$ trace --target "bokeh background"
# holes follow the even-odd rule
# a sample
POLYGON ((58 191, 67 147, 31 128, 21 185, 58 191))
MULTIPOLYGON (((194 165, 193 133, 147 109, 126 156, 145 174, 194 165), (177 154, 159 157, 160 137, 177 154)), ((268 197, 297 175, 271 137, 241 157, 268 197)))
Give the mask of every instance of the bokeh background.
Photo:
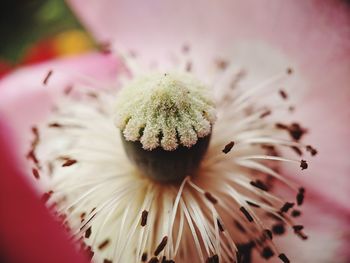
POLYGON ((53 58, 76 55, 97 48, 97 45, 74 16, 64 0, 1 0, 0 33, 1 38, 0 45, 0 79, 17 67, 30 64, 39 63, 53 58))

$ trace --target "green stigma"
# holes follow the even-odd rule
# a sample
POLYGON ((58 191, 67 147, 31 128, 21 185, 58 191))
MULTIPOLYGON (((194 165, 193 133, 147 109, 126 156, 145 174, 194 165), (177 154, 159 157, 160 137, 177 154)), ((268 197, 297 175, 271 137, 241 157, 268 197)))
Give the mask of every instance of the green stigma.
POLYGON ((174 73, 164 74, 156 73, 135 79, 120 92, 117 104, 117 113, 116 124, 122 133, 121 137, 127 154, 132 161, 136 164, 145 175, 161 182, 171 182, 180 181, 185 177, 194 173, 205 153, 209 144, 212 127, 216 119, 216 115, 213 101, 210 99, 207 88, 201 83, 188 73, 174 73))

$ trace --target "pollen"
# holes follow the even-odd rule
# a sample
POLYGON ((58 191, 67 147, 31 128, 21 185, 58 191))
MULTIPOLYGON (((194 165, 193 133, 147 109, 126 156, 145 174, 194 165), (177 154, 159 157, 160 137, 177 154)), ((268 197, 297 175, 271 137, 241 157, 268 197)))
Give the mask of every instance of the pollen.
POLYGON ((129 141, 140 141, 144 150, 151 150, 160 147, 167 151, 173 151, 180 145, 190 148, 195 144, 199 138, 205 137, 211 133, 212 127, 216 119, 214 103, 210 98, 206 86, 201 83, 188 73, 154 73, 149 75, 138 78, 133 81, 120 92, 117 102, 116 113, 117 111, 116 123, 117 127, 121 129, 126 140, 129 141))

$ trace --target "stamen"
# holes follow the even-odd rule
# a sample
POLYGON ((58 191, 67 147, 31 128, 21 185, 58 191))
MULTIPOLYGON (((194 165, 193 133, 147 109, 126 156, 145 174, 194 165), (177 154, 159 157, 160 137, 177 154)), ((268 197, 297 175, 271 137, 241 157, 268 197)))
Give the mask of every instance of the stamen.
POLYGON ((262 257, 266 259, 269 259, 274 256, 274 253, 270 247, 265 247, 262 252, 262 257))
POLYGON ((299 188, 299 191, 296 198, 297 202, 297 203, 299 206, 303 204, 305 189, 303 188, 299 188))
POLYGON ((91 225, 85 232, 85 238, 87 238, 88 239, 91 235, 91 225))
POLYGON ((311 155, 314 156, 318 153, 317 150, 310 145, 307 145, 306 148, 307 151, 310 152, 311 155))
POLYGON ((103 250, 106 246, 109 246, 107 245, 111 242, 109 241, 111 240, 107 239, 101 243, 98 247, 99 250, 103 250))
POLYGON ((293 209, 294 203, 287 202, 281 207, 280 212, 283 213, 287 213, 292 207, 293 209))
POLYGON ((240 211, 242 212, 249 222, 253 222, 254 221, 253 218, 246 209, 245 207, 240 207, 240 211))
POLYGON ((282 89, 281 90, 280 88, 279 93, 281 97, 281 98, 285 100, 288 99, 288 96, 286 92, 282 89))
POLYGON ((308 168, 308 165, 306 161, 305 160, 301 160, 300 162, 300 166, 302 170, 304 170, 308 168))
POLYGON ((304 128, 299 125, 301 124, 296 123, 292 123, 289 125, 284 124, 280 123, 276 123, 276 128, 283 129, 288 131, 291 137, 292 138, 296 141, 299 141, 302 137, 303 135, 307 133, 307 129, 304 128))
POLYGON ((204 194, 205 196, 211 203, 216 204, 218 202, 216 198, 210 193, 209 192, 205 192, 204 194))
POLYGON ((264 191, 268 191, 268 187, 260 180, 258 179, 255 181, 251 181, 250 184, 253 185, 253 186, 258 188, 264 191))
POLYGON ((218 255, 214 255, 211 257, 207 258, 206 263, 219 263, 219 259, 218 255))
POLYGON ((272 240, 273 238, 273 236, 271 230, 267 229, 264 230, 264 234, 268 239, 272 240))
POLYGON ((152 257, 148 262, 149 263, 158 263, 159 261, 160 260, 156 257, 152 257))
POLYGON ((168 240, 168 238, 169 237, 165 236, 160 243, 156 249, 154 253, 155 256, 158 256, 159 255, 162 250, 163 252, 163 250, 167 244, 168 240))
POLYGON ((141 261, 144 262, 147 260, 147 254, 145 251, 142 255, 141 261))
POLYGON ((32 168, 32 172, 33 176, 37 179, 40 179, 40 175, 38 170, 36 168, 32 168))
POLYGON ((270 115, 271 115, 272 111, 271 113, 271 110, 267 110, 265 111, 262 113, 261 113, 259 117, 262 119, 270 115))
POLYGON ((281 260, 283 263, 290 263, 290 262, 286 255, 282 253, 283 254, 281 254, 278 256, 281 260))
POLYGON ((45 87, 48 83, 48 81, 51 76, 53 72, 53 70, 49 70, 43 81, 43 85, 45 85, 45 87))
POLYGON ((274 234, 279 235, 283 235, 285 232, 285 228, 283 224, 282 223, 278 223, 278 224, 273 225, 272 230, 274 234))
POLYGON ((141 226, 146 226, 147 222, 148 211, 144 210, 142 213, 141 222, 141 226))
POLYGON ((291 214, 292 217, 299 217, 301 214, 302 213, 298 210, 293 210, 291 214))
POLYGON ((69 159, 65 161, 62 165, 62 167, 67 167, 73 165, 77 163, 77 160, 73 159, 69 159))
POLYGON ((226 144, 223 150, 221 151, 226 154, 229 152, 230 152, 234 145, 234 143, 232 140, 230 143, 226 144))

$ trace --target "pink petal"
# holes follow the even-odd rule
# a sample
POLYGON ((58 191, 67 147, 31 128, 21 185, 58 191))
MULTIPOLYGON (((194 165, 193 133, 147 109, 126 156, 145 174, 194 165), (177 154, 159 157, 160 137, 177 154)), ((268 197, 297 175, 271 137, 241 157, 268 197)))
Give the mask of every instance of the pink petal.
POLYGON ((19 170, 14 153, 9 142, 14 139, 8 130, 1 121, 0 126, 0 212, 1 215, 0 224, 1 261, 2 262, 21 262, 34 263, 45 262, 60 263, 64 262, 79 263, 88 262, 85 258, 76 251, 61 227, 52 218, 38 197, 31 188, 23 174, 19 170))
MULTIPOLYGON (((294 89, 297 94, 289 94, 297 100, 295 120, 299 120, 311 131, 304 139, 319 150, 319 154, 309 162, 309 169, 297 177, 293 173, 292 178, 307 188, 305 224, 309 227, 310 241, 300 243, 298 251, 290 256, 293 262, 346 262, 345 255, 340 255, 339 249, 349 232, 350 210, 349 196, 350 190, 350 164, 349 159, 350 139, 350 87, 350 17, 349 6, 343 1, 320 0, 306 1, 280 1, 276 0, 262 1, 258 0, 236 1, 232 0, 214 1, 185 0, 171 1, 162 0, 140 1, 104 0, 87 3, 81 0, 69 0, 73 8, 84 23, 100 41, 115 41, 117 47, 125 47, 138 53, 148 59, 161 59, 169 56, 169 52, 179 49, 185 43, 190 43, 195 53, 199 54, 201 58, 219 54, 231 56, 238 55, 253 61, 261 45, 267 45, 272 49, 285 55, 303 79, 305 84, 294 89), (250 43, 243 50, 237 47, 242 43, 250 43), (318 214, 321 218, 310 217, 318 214)), ((264 54, 265 64, 260 65, 262 70, 275 62, 275 57, 264 54)), ((292 239, 285 242, 285 252, 289 247, 298 248, 299 240, 292 239)), ((344 242, 345 247, 350 242, 344 242)))
POLYGON ((303 242, 297 235, 293 234, 293 229, 291 227, 287 228, 288 235, 285 235, 280 238, 275 236, 280 252, 287 255, 291 262, 296 262, 300 263, 305 262, 311 263, 332 262, 342 263, 348 262, 350 256, 347 248, 350 241, 349 236, 350 232, 349 225, 350 218, 349 214, 345 214, 343 210, 336 207, 329 202, 326 202, 318 196, 309 193, 307 196, 306 201, 302 208, 302 215, 296 221, 305 227, 303 231, 309 238, 303 242))
MULTIPOLYGON (((255 54, 261 42, 285 54, 305 80, 306 84, 295 92, 302 90, 304 96, 299 103, 298 118, 311 128, 311 133, 307 139, 321 152, 310 164, 309 175, 297 179, 305 186, 313 191, 321 192, 323 197, 330 200, 350 212, 349 194, 350 190, 350 163, 347 159, 350 147, 350 108, 348 104, 350 97, 350 90, 348 86, 350 82, 350 17, 349 6, 341 1, 320 0, 308 1, 262 1, 256 0, 240 1, 224 0, 219 2, 191 0, 175 1, 153 0, 149 1, 121 0, 105 0, 97 1, 69 0, 70 4, 84 23, 100 41, 114 41, 117 46, 135 50, 145 57, 157 59, 168 56, 170 51, 179 50, 184 43, 190 43, 201 56, 210 56, 217 52, 227 55, 241 53, 236 44, 242 42, 256 43, 242 52, 255 54)), ((266 63, 267 67, 274 62, 272 57, 266 63)))
POLYGON ((107 85, 113 81, 117 75, 118 62, 114 57, 107 55, 95 53, 91 53, 86 55, 57 60, 32 66, 21 68, 0 81, 0 114, 6 121, 14 133, 12 135, 18 146, 21 147, 20 151, 24 157, 24 150, 27 150, 28 143, 31 135, 29 131, 31 126, 39 122, 46 116, 53 105, 55 95, 62 92, 63 89, 73 84, 78 80, 80 82, 89 82, 91 78, 98 85, 107 85), (43 82, 51 69, 53 74, 48 78, 46 86, 43 82))

